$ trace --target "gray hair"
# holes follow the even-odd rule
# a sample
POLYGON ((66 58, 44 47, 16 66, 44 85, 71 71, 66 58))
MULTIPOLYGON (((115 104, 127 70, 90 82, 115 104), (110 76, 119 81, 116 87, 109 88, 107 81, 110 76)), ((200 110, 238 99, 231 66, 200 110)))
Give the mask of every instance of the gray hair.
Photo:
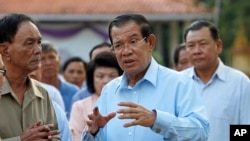
POLYGON ((45 52, 47 52, 52 51, 58 54, 58 49, 54 44, 49 41, 43 41, 41 44, 43 54, 45 52))

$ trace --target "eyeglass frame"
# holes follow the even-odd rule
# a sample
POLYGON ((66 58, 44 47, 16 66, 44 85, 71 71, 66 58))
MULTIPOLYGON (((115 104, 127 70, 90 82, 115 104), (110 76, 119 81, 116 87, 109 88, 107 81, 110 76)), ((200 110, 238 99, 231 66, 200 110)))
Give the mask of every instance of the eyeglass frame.
POLYGON ((6 73, 6 69, 4 68, 0 68, 0 74, 1 72, 4 76, 6 73))
MULTIPOLYGON (((137 41, 133 44, 135 45, 131 45, 132 44, 127 42, 122 44, 121 45, 120 50, 119 48, 116 52, 115 50, 115 46, 114 48, 115 45, 114 44, 111 46, 113 51, 117 53, 124 49, 126 44, 127 44, 131 47, 132 46, 132 48, 135 47, 141 42, 148 38, 149 37, 145 37, 139 40, 135 40, 137 41)), ((131 41, 131 40, 130 39, 130 41, 131 41)))

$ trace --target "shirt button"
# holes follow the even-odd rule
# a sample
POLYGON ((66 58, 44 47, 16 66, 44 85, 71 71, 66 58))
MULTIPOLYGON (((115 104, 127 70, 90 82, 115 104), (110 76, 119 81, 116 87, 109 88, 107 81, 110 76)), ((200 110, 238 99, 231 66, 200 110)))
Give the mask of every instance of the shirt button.
POLYGON ((162 130, 158 128, 156 129, 155 130, 156 133, 160 133, 161 131, 162 130))
POLYGON ((128 135, 131 136, 132 136, 132 132, 129 132, 128 135))

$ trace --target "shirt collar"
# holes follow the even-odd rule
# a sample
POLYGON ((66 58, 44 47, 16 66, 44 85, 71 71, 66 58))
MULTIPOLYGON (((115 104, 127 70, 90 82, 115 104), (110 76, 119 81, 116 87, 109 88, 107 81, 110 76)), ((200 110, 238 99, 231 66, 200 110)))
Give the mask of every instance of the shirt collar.
MULTIPOLYGON (((27 82, 28 80, 27 84, 28 82, 28 87, 26 92, 33 94, 33 95, 41 98, 45 98, 43 96, 36 86, 35 81, 30 79, 28 76, 27 82)), ((12 90, 8 81, 5 77, 4 80, 2 88, 2 93, 1 95, 9 94, 13 95, 11 96, 16 98, 16 96, 15 96, 13 91, 12 90)))
MULTIPOLYGON (((151 62, 145 74, 141 80, 136 83, 136 86, 139 82, 140 84, 142 80, 143 82, 144 80, 150 82, 152 85, 156 86, 157 78, 157 71, 159 66, 158 64, 152 56, 151 61, 151 62)), ((126 75, 126 71, 124 74, 123 72, 121 83, 121 88, 128 88, 128 82, 127 84, 128 80, 126 75)))
POLYGON ((11 89, 8 81, 5 76, 3 82, 2 87, 2 91, 1 95, 3 95, 11 93, 11 89))
POLYGON ((37 85, 41 85, 40 82, 39 82, 35 80, 30 80, 32 79, 28 77, 28 79, 30 83, 31 88, 30 91, 32 93, 36 96, 41 98, 45 98, 44 97, 40 90, 39 91, 39 87, 37 87, 37 85))
POLYGON ((215 73, 220 80, 225 81, 226 81, 226 73, 227 73, 225 68, 226 68, 224 64, 221 60, 220 58, 219 60, 219 64, 217 69, 215 73))
MULTIPOLYGON (((219 64, 211 79, 214 79, 216 77, 221 80, 224 81, 226 81, 226 72, 224 63, 222 62, 220 58, 218 58, 219 62, 219 64)), ((195 72, 194 65, 192 68, 191 66, 189 73, 188 71, 188 76, 192 78, 193 79, 198 79, 198 77, 195 72)))

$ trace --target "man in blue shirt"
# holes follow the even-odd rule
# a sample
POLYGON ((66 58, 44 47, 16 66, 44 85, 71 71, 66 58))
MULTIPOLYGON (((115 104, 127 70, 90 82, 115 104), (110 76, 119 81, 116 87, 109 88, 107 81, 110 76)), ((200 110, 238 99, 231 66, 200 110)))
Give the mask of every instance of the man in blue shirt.
POLYGON ((74 95, 79 89, 77 86, 67 82, 61 78, 59 76, 60 62, 60 58, 59 53, 55 45, 48 41, 44 41, 41 45, 42 46, 41 65, 42 79, 40 80, 44 83, 50 84, 51 85, 57 88, 61 94, 64 102, 66 114, 68 119, 69 119, 71 107, 72 106, 71 103, 72 98, 74 95))
POLYGON ((205 107, 207 112, 210 125, 210 132, 209 136, 208 141, 229 141, 230 133, 230 129, 229 131, 230 124, 250 124, 250 113, 249 109, 250 105, 250 84, 249 79, 246 75, 239 71, 223 64, 223 62, 219 59, 219 55, 222 51, 222 42, 219 36, 218 30, 213 24, 206 21, 194 21, 186 30, 184 35, 184 39, 186 43, 186 48, 188 52, 194 67, 188 69, 183 72, 186 75, 190 77, 190 78, 195 84, 196 89, 199 91, 205 104, 205 107))
POLYGON ((95 140, 98 141, 115 141, 119 140, 128 141, 153 141, 176 140, 190 140, 194 141, 201 140, 203 141, 207 139, 209 130, 209 124, 206 118, 204 107, 201 102, 201 98, 195 90, 191 81, 179 73, 159 65, 151 55, 156 43, 156 37, 152 32, 149 23, 142 15, 132 14, 117 16, 109 25, 109 34, 113 50, 120 66, 124 70, 124 74, 120 77, 109 82, 103 89, 100 97, 97 102, 97 106, 89 116, 89 121, 87 121, 88 128, 83 133, 82 140, 87 141, 95 140))
POLYGON ((82 84, 84 84, 82 88, 83 89, 81 89, 75 93, 73 97, 72 96, 72 100, 71 104, 73 107, 73 104, 77 101, 85 98, 92 95, 91 94, 88 90, 87 87, 86 83, 87 85, 86 81, 82 84))

